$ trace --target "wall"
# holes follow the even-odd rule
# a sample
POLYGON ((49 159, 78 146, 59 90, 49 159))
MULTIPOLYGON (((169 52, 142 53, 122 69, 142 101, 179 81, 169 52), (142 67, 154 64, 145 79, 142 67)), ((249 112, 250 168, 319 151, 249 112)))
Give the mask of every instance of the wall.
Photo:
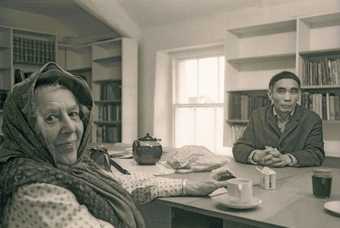
POLYGON ((52 18, 45 16, 16 10, 12 9, 2 8, 0 6, 0 25, 19 28, 28 30, 44 32, 48 33, 57 34, 58 39, 60 39, 64 36, 74 36, 75 34, 72 29, 62 24, 56 20, 52 18))
MULTIPOLYGON (((155 75, 157 53, 165 53, 169 50, 183 47, 205 45, 210 43, 223 42, 225 30, 229 28, 262 23, 309 15, 326 13, 340 10, 340 0, 326 0, 322 1, 316 0, 300 0, 283 4, 275 0, 273 5, 270 1, 264 1, 256 6, 245 9, 188 21, 184 21, 179 23, 147 28, 143 28, 143 37, 141 41, 140 68, 139 101, 139 135, 143 135, 147 132, 153 133, 156 127, 153 121, 154 118, 158 120, 157 125, 160 119, 167 119, 167 116, 154 116, 154 99, 155 81, 160 79, 155 77, 164 77, 165 74, 155 75)), ((170 94, 164 93, 163 95, 157 94, 157 99, 167 102, 170 94)), ((156 109, 156 114, 163 115, 170 112, 158 112, 156 109)), ((326 134, 331 135, 336 132, 329 132, 326 134)))
POLYGON ((104 23, 112 28, 116 31, 123 36, 138 39, 140 35, 140 30, 138 26, 129 16, 119 2, 119 0, 109 0, 111 1, 103 0, 75 0, 75 4, 76 3, 83 9, 104 23))

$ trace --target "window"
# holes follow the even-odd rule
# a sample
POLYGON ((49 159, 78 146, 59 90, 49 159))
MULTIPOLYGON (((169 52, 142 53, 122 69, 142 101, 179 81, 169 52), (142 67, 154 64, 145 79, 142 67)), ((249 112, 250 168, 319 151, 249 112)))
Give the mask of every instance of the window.
POLYGON ((214 152, 220 151, 223 147, 224 91, 224 59, 223 55, 214 56, 177 59, 174 63, 173 94, 173 143, 176 148, 184 145, 202 145, 214 152))

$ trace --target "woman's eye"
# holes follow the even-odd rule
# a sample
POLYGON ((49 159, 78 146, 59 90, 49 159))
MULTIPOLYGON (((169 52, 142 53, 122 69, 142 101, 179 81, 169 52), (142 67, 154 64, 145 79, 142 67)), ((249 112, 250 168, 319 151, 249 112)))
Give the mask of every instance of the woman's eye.
POLYGON ((48 115, 45 120, 47 121, 45 122, 51 123, 55 122, 58 118, 57 115, 53 115, 55 114, 51 115, 48 115))
POLYGON ((70 117, 74 119, 78 119, 79 117, 79 112, 74 111, 73 113, 72 111, 69 115, 70 117))

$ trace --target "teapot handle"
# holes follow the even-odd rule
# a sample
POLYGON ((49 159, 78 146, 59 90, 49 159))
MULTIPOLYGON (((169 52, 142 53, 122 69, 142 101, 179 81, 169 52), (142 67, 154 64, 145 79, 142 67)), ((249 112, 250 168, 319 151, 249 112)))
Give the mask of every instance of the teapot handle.
POLYGON ((133 151, 135 151, 137 146, 139 146, 139 141, 137 140, 136 139, 133 143, 132 148, 133 146, 132 150, 133 148, 133 151))

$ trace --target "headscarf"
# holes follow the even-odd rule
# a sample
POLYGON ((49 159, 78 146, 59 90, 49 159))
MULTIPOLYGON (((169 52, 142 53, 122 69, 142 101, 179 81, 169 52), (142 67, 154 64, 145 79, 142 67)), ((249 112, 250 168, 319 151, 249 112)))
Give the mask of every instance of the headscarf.
POLYGON ((73 192, 80 204, 86 205, 88 209, 95 217, 106 221, 117 227, 139 228, 145 226, 141 215, 128 192, 123 189, 118 182, 107 176, 91 158, 89 154, 88 143, 91 132, 91 127, 92 117, 91 113, 93 102, 91 92, 85 80, 78 76, 70 74, 54 63, 48 63, 37 72, 33 74, 27 79, 15 85, 9 94, 4 105, 3 120, 2 130, 4 135, 4 141, 0 148, 0 219, 4 214, 5 206, 16 191, 18 187, 29 184, 38 183, 45 183, 57 185, 68 189, 73 192), (41 134, 35 130, 35 114, 34 91, 37 85, 44 81, 57 82, 71 91, 77 99, 80 104, 86 106, 90 112, 83 116, 84 131, 78 151, 78 159, 76 163, 71 165, 58 165, 49 151, 48 146, 41 134))

